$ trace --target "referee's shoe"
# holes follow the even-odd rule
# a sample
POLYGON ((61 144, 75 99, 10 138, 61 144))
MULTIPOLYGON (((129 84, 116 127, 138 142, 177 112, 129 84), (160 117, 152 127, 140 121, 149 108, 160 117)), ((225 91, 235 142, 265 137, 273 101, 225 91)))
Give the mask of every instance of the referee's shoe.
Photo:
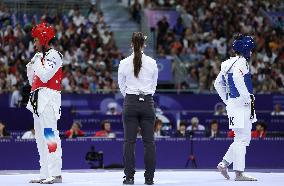
POLYGON ((153 178, 145 178, 145 184, 148 185, 153 185, 154 183, 153 178))
POLYGON ((134 185, 134 177, 130 177, 124 176, 124 179, 123 184, 126 185, 134 185))

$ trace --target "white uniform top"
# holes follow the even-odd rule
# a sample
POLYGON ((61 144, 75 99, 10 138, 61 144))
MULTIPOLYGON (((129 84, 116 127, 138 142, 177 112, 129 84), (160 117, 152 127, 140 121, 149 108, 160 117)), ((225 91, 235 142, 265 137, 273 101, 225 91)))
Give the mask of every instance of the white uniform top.
POLYGON ((251 93, 249 93, 245 80, 244 76, 249 73, 249 67, 247 62, 245 58, 240 56, 235 56, 237 57, 232 57, 225 61, 221 64, 221 70, 217 77, 215 81, 214 86, 217 92, 225 104, 227 105, 228 101, 230 100, 234 102, 239 102, 239 103, 244 105, 247 103, 249 104, 251 100, 250 97, 251 93), (230 92, 228 82, 228 74, 232 74, 232 80, 236 89, 239 94, 239 96, 232 98, 226 95, 230 92))
POLYGON ((137 79, 134 75, 134 67, 133 62, 134 54, 132 54, 132 55, 120 61, 118 72, 118 82, 120 90, 123 96, 127 94, 134 94, 139 95, 139 92, 143 92, 145 95, 149 94, 154 95, 156 89, 158 76, 158 70, 157 65, 155 60, 148 56, 144 54, 142 54, 142 66, 137 79))
MULTIPOLYGON (((253 92, 252 88, 251 75, 249 71, 249 65, 244 57, 236 56, 237 57, 232 57, 221 64, 221 70, 216 79, 214 85, 215 88, 221 98, 226 105, 226 109, 228 114, 228 118, 230 119, 230 129, 235 128, 243 128, 246 122, 245 119, 249 119, 250 116, 246 113, 250 113, 251 109, 251 96, 253 92), (231 122, 233 119, 237 121, 235 122, 231 122), (235 126, 231 126, 232 123, 235 126)), ((251 121, 254 122, 256 121, 256 116, 254 111, 254 116, 251 121)))
MULTIPOLYGON (((42 53, 36 53, 34 57, 32 58, 30 63, 27 64, 27 75, 30 85, 32 85, 33 78, 35 73, 38 76, 42 82, 45 83, 53 77, 58 70, 62 65, 63 61, 62 61, 61 57, 57 51, 53 49, 50 49, 46 54, 43 61, 44 65, 42 65, 41 59, 43 55, 42 53)), ((61 101, 61 93, 55 90, 50 89, 43 87, 45 88, 40 88, 38 94, 38 112, 39 114, 43 112, 47 104, 51 104, 54 110, 56 118, 59 119, 61 115, 61 109, 60 111, 61 101)), ((27 107, 27 109, 34 113, 33 108, 29 100, 27 107)))

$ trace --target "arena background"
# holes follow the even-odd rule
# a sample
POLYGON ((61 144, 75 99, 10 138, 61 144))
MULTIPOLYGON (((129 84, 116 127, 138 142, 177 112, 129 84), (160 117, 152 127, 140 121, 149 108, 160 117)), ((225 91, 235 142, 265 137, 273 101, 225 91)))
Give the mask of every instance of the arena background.
MULTIPOLYGON (((247 169, 283 172, 284 166, 284 112, 280 109, 284 107, 284 40, 283 36, 284 22, 284 1, 278 0, 267 1, 257 0, 216 0, 79 0, 0 0, 0 170, 0 174, 17 173, 21 170, 39 170, 38 155, 34 139, 22 139, 23 134, 33 128, 33 116, 25 107, 28 97, 29 89, 25 66, 33 56, 34 50, 30 33, 31 27, 43 19, 55 27, 57 40, 55 46, 64 56, 62 88, 62 115, 58 125, 62 138, 63 170, 80 169, 91 170, 99 168, 101 169, 122 168, 122 158, 123 130, 121 116, 123 98, 118 89, 117 80, 117 72, 119 61, 131 54, 130 39, 133 31, 143 31, 148 37, 144 53, 156 59, 159 69, 158 89, 154 97, 156 104, 156 115, 162 124, 157 133, 156 139, 157 151, 157 169, 215 169, 232 140, 232 134, 229 130, 225 107, 213 87, 214 80, 219 72, 221 63, 232 54, 231 46, 234 34, 241 33, 253 36, 257 44, 250 62, 256 102, 255 106, 258 122, 253 125, 252 141, 247 153, 247 169), (66 133, 74 123, 78 123, 84 133, 83 137, 67 138, 66 133), (202 131, 186 132, 182 136, 180 129, 189 126, 197 119, 206 129, 202 131), (99 136, 104 121, 111 123, 111 131, 105 136, 99 136), (87 153, 94 151, 103 156, 103 163, 95 157, 88 158, 87 153), (215 136, 211 136, 211 129, 213 125, 218 128, 215 136)), ((137 168, 143 169, 143 145, 140 138, 137 139, 137 168)), ((282 179, 276 178, 283 183, 283 174, 282 179)), ((0 185, 8 185, 0 181, 0 185)))

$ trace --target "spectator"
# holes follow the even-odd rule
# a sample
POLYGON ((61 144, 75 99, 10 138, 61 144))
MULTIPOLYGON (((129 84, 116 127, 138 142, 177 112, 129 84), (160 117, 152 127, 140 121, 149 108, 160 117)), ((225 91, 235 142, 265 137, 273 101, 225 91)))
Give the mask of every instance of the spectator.
POLYGON ((179 38, 183 35, 185 28, 182 22, 183 21, 181 17, 178 17, 177 21, 173 29, 174 32, 179 38))
POLYGON ((6 129, 6 127, 4 123, 0 121, 0 138, 5 137, 9 137, 10 135, 10 134, 6 129))
POLYGON ((226 110, 223 103, 219 103, 215 106, 215 110, 214 115, 217 116, 226 116, 227 114, 226 115, 226 110))
POLYGON ((185 130, 192 131, 204 131, 205 129, 205 127, 203 125, 199 124, 199 119, 197 117, 193 117, 191 120, 191 125, 187 127, 187 129, 185 130))
POLYGON ((157 24, 158 32, 157 41, 158 39, 158 44, 160 44, 164 42, 165 42, 165 37, 167 32, 169 28, 169 24, 166 17, 163 17, 157 24))
POLYGON ((99 18, 98 13, 96 7, 97 6, 92 6, 89 12, 88 16, 88 20, 92 23, 94 24, 94 23, 98 22, 98 16, 99 18))
POLYGON ((134 21, 135 21, 139 24, 140 24, 141 18, 141 11, 142 7, 138 0, 135 0, 132 6, 131 7, 131 11, 130 9, 132 17, 134 21))
POLYGON ((80 123, 76 122, 75 121, 72 125, 71 129, 65 132, 65 137, 68 138, 73 138, 82 137, 86 134, 81 130, 82 126, 80 123))
POLYGON ((188 132, 186 130, 187 125, 186 124, 184 121, 181 121, 179 127, 180 128, 176 131, 175 136, 175 137, 179 138, 183 138, 184 136, 184 138, 188 136, 188 132))
POLYGON ((22 139, 35 139, 35 131, 33 127, 31 130, 27 131, 23 134, 22 139))
POLYGON ((253 138, 265 138, 266 136, 266 128, 267 128, 265 123, 261 122, 258 122, 256 125, 256 130, 251 132, 252 139, 253 138))
POLYGON ((166 135, 165 133, 162 129, 162 121, 160 119, 156 119, 154 127, 154 133, 155 137, 167 136, 166 135))
POLYGON ((13 86, 13 92, 11 97, 10 106, 12 108, 16 108, 20 107, 21 103, 22 97, 20 93, 18 84, 17 84, 13 86))
POLYGON ((109 121, 105 120, 104 120, 101 125, 101 129, 103 129, 95 133, 95 137, 115 137, 115 134, 111 132, 111 123, 109 121))
POLYGON ((189 69, 190 74, 189 72, 188 77, 188 84, 190 88, 198 88, 198 73, 197 68, 193 67, 189 69))
POLYGON ((272 113, 271 111, 271 116, 284 116, 284 111, 281 110, 281 106, 279 103, 275 105, 274 107, 274 111, 272 113))
POLYGON ((74 25, 78 27, 85 24, 85 17, 82 15, 81 14, 79 9, 76 9, 74 12, 73 19, 72 17, 73 23, 76 24, 74 25))
POLYGON ((210 129, 206 131, 206 137, 214 138, 219 137, 220 137, 219 129, 218 128, 218 124, 217 120, 212 120, 214 121, 211 121, 210 125, 210 129))

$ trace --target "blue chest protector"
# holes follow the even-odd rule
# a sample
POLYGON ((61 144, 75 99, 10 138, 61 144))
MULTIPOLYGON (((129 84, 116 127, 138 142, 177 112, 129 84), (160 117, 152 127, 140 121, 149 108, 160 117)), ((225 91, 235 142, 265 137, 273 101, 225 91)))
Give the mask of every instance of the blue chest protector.
MULTIPOLYGON (((236 98, 240 96, 240 95, 235 85, 235 83, 233 79, 233 73, 228 73, 228 78, 229 94, 230 98, 236 98)), ((253 94, 253 89, 251 75, 252 74, 248 73, 244 75, 244 81, 247 89, 250 94, 253 94)))

